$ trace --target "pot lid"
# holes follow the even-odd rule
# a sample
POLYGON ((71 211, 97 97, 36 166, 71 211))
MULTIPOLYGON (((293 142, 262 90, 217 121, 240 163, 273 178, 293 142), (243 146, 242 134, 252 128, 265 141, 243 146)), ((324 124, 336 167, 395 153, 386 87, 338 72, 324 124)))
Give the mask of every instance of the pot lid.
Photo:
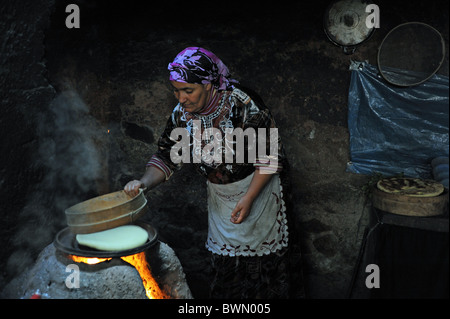
POLYGON ((341 46, 355 46, 360 44, 371 36, 375 29, 366 27, 366 19, 371 12, 366 12, 366 7, 372 2, 361 0, 340 0, 338 1, 334 1, 328 8, 324 17, 324 26, 325 32, 330 40, 335 44, 341 46))
POLYGON ((73 233, 69 227, 67 227, 60 231, 55 237, 54 244, 57 249, 67 254, 85 257, 112 258, 133 255, 148 249, 157 243, 158 235, 156 229, 146 222, 138 221, 134 225, 140 226, 148 232, 148 241, 142 245, 135 248, 119 251, 105 251, 93 249, 79 244, 76 239, 76 234, 73 233))

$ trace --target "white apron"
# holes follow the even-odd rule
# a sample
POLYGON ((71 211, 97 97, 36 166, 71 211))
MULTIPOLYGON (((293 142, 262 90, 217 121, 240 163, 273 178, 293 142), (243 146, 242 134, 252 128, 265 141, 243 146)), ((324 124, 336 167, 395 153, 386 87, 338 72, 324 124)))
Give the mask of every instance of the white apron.
POLYGON ((246 192, 252 180, 254 174, 252 174, 240 181, 228 184, 215 184, 207 181, 208 203, 208 238, 206 244, 207 249, 215 254, 233 256, 260 256, 275 252, 288 245, 288 229, 284 201, 282 197, 282 188, 278 174, 274 174, 254 201, 248 217, 240 224, 233 224, 230 220, 232 211, 239 200, 246 192))

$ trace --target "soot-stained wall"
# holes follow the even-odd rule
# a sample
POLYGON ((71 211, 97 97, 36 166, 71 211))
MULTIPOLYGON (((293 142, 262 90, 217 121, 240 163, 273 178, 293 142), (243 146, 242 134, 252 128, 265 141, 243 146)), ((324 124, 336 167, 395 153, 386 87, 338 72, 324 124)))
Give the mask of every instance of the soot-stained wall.
MULTIPOLYGON (((274 115, 290 161, 293 190, 290 196, 296 218, 294 226, 300 234, 304 266, 303 270, 306 294, 311 298, 346 298, 367 218, 367 204, 361 189, 368 177, 344 172, 349 156, 349 138, 347 126, 347 98, 350 76, 350 60, 376 62, 377 48, 389 30, 401 23, 415 21, 429 23, 442 33, 448 49, 448 1, 404 1, 393 4, 388 1, 378 1, 381 14, 380 29, 352 55, 345 54, 328 40, 323 30, 323 15, 330 1, 236 3, 176 2, 157 4, 138 1, 40 1, 11 2, 2 9, 2 21, 1 89, 3 110, 1 119, 2 153, 2 239, 9 244, 2 252, 1 280, 6 281, 31 264, 39 252, 65 224, 63 208, 94 196, 121 189, 127 181, 140 177, 148 160, 157 147, 156 143, 176 102, 168 86, 167 64, 186 46, 202 46, 216 53, 227 65, 236 79, 260 93, 274 115), (80 28, 67 29, 65 7, 70 3, 76 3, 80 10, 80 28)), ((207 297, 209 261, 204 244, 207 230, 205 182, 186 164, 170 180, 148 194, 150 212, 143 218, 157 227, 161 239, 174 249, 181 261, 194 297, 207 297)), ((448 53, 440 72, 448 76, 448 53)))

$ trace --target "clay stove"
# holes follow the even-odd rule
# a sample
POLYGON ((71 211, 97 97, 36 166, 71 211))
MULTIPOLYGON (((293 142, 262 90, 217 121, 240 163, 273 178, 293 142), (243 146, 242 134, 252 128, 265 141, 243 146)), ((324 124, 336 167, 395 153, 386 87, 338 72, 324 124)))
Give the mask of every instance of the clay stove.
POLYGON ((114 252, 99 251, 78 245, 74 234, 67 228, 59 232, 52 243, 43 250, 32 268, 8 284, 2 294, 7 298, 29 298, 37 292, 43 298, 66 299, 119 299, 123 298, 140 299, 162 299, 175 298, 190 299, 192 295, 188 286, 180 263, 173 250, 167 245, 158 240, 156 230, 150 225, 144 222, 135 222, 149 232, 149 240, 143 245, 134 249, 114 252), (79 281, 78 285, 74 287, 67 283, 75 268, 79 281))
POLYGON ((147 231, 149 238, 146 243, 136 248, 120 251, 101 251, 82 246, 78 244, 76 237, 71 231, 69 227, 64 229, 57 234, 54 243, 55 247, 60 251, 66 254, 66 257, 76 263, 84 263, 89 265, 93 265, 104 262, 108 262, 115 258, 119 258, 131 265, 137 270, 142 280, 146 292, 146 296, 150 299, 166 299, 170 298, 168 294, 163 291, 159 286, 157 282, 153 277, 149 263, 147 261, 147 255, 150 251, 150 248, 157 244, 157 232, 150 224, 143 222, 135 222, 141 227, 147 231))

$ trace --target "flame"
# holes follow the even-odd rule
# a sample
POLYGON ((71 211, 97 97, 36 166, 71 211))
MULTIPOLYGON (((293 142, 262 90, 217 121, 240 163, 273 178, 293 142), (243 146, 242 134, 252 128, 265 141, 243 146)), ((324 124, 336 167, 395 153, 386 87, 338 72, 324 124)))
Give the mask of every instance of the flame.
POLYGON ((146 260, 145 252, 141 252, 133 255, 121 257, 121 259, 134 266, 139 273, 143 282, 146 292, 147 297, 150 299, 167 299, 170 297, 160 289, 158 284, 152 275, 148 264, 146 260))
POLYGON ((85 263, 91 265, 97 264, 102 262, 111 260, 113 258, 100 258, 92 257, 94 258, 83 257, 72 255, 68 256, 74 261, 80 263, 85 263))
MULTIPOLYGON (((146 259, 145 252, 141 252, 133 255, 120 257, 121 259, 135 267, 139 274, 143 282, 147 297, 150 299, 168 299, 169 296, 161 290, 158 284, 152 275, 148 264, 146 259)), ((106 258, 84 257, 77 256, 73 255, 68 255, 72 260, 79 263, 84 263, 92 265, 111 260, 113 258, 106 258)))

